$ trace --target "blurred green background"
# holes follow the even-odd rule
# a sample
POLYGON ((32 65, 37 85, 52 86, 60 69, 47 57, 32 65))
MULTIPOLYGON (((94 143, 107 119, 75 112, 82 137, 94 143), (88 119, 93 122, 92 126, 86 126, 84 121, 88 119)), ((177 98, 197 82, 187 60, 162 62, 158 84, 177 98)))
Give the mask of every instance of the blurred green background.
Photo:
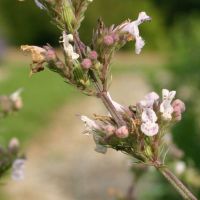
MULTIPOLYGON (((141 26, 141 32, 146 41, 146 45, 141 55, 136 58, 133 54, 133 44, 127 45, 114 63, 113 69, 116 76, 123 74, 137 74, 137 76, 142 76, 152 89, 160 93, 161 88, 167 88, 176 90, 179 98, 185 101, 187 110, 182 121, 174 127, 172 131, 175 142, 179 148, 185 152, 184 156, 184 160, 191 168, 200 169, 200 100, 200 1, 198 0, 133 0, 94 0, 88 10, 85 20, 81 29, 81 37, 86 43, 90 43, 90 39, 97 20, 101 16, 107 25, 116 24, 120 23, 128 18, 135 19, 140 11, 144 10, 153 18, 152 22, 141 26)), ((37 8, 32 0, 29 0, 20 2, 16 0, 0 0, 0 94, 7 94, 13 91, 19 87, 25 87, 23 95, 25 105, 22 111, 1 121, 0 134, 0 139, 2 143, 6 142, 13 136, 17 136, 25 144, 33 138, 41 128, 51 122, 51 114, 65 104, 74 99, 84 98, 74 90, 66 85, 61 79, 50 72, 45 72, 35 76, 31 79, 28 78, 28 59, 21 56, 18 50, 21 44, 29 44, 42 45, 49 43, 55 46, 59 46, 58 40, 60 35, 58 31, 49 21, 49 17, 44 11, 37 8)), ((146 192, 149 199, 180 199, 172 189, 165 184, 165 181, 156 176, 153 181, 157 180, 156 183, 160 184, 159 191, 154 191, 150 193, 146 192)), ((200 188, 196 186, 192 188, 200 198, 200 188)), ((139 199, 147 199, 145 195, 139 199)))

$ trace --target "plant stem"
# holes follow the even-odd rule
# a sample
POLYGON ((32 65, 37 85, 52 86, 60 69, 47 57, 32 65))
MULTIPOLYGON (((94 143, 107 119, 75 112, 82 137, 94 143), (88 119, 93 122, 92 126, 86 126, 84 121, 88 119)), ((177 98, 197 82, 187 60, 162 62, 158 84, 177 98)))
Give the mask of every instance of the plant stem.
POLYGON ((188 200, 197 200, 197 199, 189 190, 173 173, 165 166, 159 166, 161 167, 156 167, 159 172, 164 176, 179 193, 183 198, 183 199, 188 200))
POLYGON ((109 98, 106 91, 103 91, 103 90, 98 81, 93 71, 91 69, 89 72, 90 76, 94 83, 96 89, 99 95, 99 96, 107 109, 110 113, 116 123, 117 123, 118 127, 124 126, 125 124, 125 123, 120 114, 119 114, 109 98))
MULTIPOLYGON (((94 83, 95 88, 105 106, 110 113, 114 120, 118 126, 119 127, 124 126, 126 124, 123 119, 122 117, 117 111, 111 101, 107 94, 106 88, 105 85, 106 84, 105 82, 103 86, 101 82, 100 84, 95 74, 92 70, 89 70, 89 74, 94 83)), ((77 32, 76 33, 75 31, 74 36, 75 45, 77 49, 78 50, 81 57, 84 55, 85 57, 85 46, 81 41, 77 32)), ((108 63, 107 64, 108 66, 108 63)))

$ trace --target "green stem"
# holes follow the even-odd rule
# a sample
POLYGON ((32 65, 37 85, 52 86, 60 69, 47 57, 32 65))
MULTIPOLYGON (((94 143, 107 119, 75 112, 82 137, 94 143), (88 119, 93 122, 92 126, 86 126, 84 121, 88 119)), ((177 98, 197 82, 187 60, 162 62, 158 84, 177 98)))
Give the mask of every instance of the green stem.
POLYGON ((160 166, 162 167, 156 167, 159 172, 164 176, 179 193, 183 198, 183 199, 188 200, 197 200, 197 199, 189 190, 173 173, 166 167, 164 166, 165 167, 160 166))

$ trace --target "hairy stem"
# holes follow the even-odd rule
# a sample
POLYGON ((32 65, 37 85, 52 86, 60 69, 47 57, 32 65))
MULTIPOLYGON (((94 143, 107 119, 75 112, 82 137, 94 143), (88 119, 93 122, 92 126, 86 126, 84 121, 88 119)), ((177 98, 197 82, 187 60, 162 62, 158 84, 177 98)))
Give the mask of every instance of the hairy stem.
POLYGON ((161 167, 163 166, 159 167, 156 167, 159 172, 164 176, 179 193, 183 198, 183 199, 188 200, 197 200, 197 199, 189 190, 173 173, 166 167, 165 166, 161 167))

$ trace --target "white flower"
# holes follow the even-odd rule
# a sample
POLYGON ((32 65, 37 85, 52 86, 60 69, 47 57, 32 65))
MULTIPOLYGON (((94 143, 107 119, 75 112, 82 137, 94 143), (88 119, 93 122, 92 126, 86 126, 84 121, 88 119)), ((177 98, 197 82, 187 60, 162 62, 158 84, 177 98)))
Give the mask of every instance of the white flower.
POLYGON ((87 130, 90 134, 91 133, 95 130, 99 130, 100 128, 98 124, 93 120, 92 120, 86 116, 81 116, 81 120, 85 123, 86 128, 86 132, 87 130))
POLYGON ((24 173, 25 163, 25 159, 19 158, 21 159, 16 159, 13 164, 12 167, 12 179, 18 181, 23 180, 24 178, 24 173))
POLYGON ((159 130, 159 127, 157 123, 152 123, 149 121, 150 122, 142 123, 141 127, 141 131, 147 136, 153 136, 157 134, 159 130))
POLYGON ((159 95, 157 93, 153 92, 152 92, 148 94, 147 94, 144 99, 145 100, 140 101, 140 105, 143 107, 147 107, 152 108, 154 103, 159 99, 159 95))
POLYGON ((145 44, 145 43, 141 36, 140 35, 139 29, 138 26, 144 22, 146 21, 150 21, 151 20, 151 16, 150 18, 146 13, 147 12, 140 12, 137 20, 133 21, 134 22, 129 22, 125 24, 124 25, 123 29, 121 30, 127 32, 132 35, 133 39, 134 37, 136 41, 135 46, 135 50, 136 54, 140 54, 140 53, 142 49, 145 44))
POLYGON ((67 36, 66 32, 63 31, 63 42, 62 40, 63 44, 64 50, 67 55, 68 56, 73 60, 77 60, 79 57, 79 53, 78 55, 75 51, 74 53, 74 49, 71 43, 70 45, 70 42, 73 42, 73 36, 72 34, 68 34, 67 36))
POLYGON ((166 89, 163 89, 162 91, 162 95, 163 101, 160 106, 160 111, 162 114, 163 119, 167 120, 171 120, 172 118, 172 114, 174 110, 171 104, 171 103, 174 98, 176 94, 176 91, 170 91, 166 89))
POLYGON ((153 136, 157 134, 158 133, 159 127, 157 123, 156 124, 157 118, 157 117, 153 109, 149 108, 144 108, 144 110, 143 110, 141 118, 143 123, 142 123, 141 127, 141 131, 146 135, 149 136, 153 136))
POLYGON ((159 97, 157 93, 153 92, 150 93, 146 95, 144 100, 140 101, 139 105, 141 106, 142 110, 141 121, 142 119, 141 130, 145 135, 149 136, 153 136, 157 134, 159 130, 159 127, 157 123, 156 124, 157 118, 156 114, 153 109, 154 102, 155 104, 157 100, 158 102, 159 97))
POLYGON ((157 121, 157 117, 153 109, 149 108, 145 108, 143 112, 142 113, 142 114, 141 118, 144 123, 148 122, 155 123, 157 121))
POLYGON ((109 93, 107 91, 107 95, 109 99, 112 103, 115 108, 118 112, 124 112, 126 110, 125 107, 114 101, 112 99, 109 93))

